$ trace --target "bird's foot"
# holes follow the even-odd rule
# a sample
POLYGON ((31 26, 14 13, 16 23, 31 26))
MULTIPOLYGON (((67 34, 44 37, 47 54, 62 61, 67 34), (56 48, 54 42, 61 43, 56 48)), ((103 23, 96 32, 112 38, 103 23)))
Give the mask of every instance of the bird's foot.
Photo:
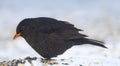
POLYGON ((58 64, 58 62, 54 59, 42 59, 42 62, 46 64, 55 65, 53 64, 58 64))

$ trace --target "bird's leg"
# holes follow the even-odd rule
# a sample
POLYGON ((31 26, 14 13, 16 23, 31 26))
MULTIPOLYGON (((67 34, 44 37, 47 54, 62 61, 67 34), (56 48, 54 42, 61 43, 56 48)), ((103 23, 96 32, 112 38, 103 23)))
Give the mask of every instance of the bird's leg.
POLYGON ((53 65, 54 64, 58 64, 58 62, 54 59, 43 59, 42 61, 43 63, 53 65))

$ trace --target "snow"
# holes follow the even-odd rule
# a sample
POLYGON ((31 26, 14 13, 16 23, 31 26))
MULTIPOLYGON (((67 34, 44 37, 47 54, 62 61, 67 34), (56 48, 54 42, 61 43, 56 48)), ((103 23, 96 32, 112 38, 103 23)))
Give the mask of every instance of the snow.
POLYGON ((14 66, 16 64, 19 66, 39 66, 37 65, 42 66, 57 66, 55 65, 60 66, 119 66, 119 60, 118 59, 114 59, 102 57, 103 58, 93 57, 71 57, 73 58, 65 59, 61 59, 53 60, 51 61, 57 64, 52 64, 44 63, 43 64, 42 59, 38 58, 33 60, 23 59, 15 59, 13 62, 13 60, 1 63, 0 62, 0 66, 2 64, 8 64, 10 66, 14 66))
MULTIPOLYGON (((1 1, 0 8, 1 9, 0 14, 3 16, 0 16, 0 32, 1 30, 0 37, 0 61, 5 61, 22 58, 29 57, 27 56, 34 57, 42 57, 37 53, 27 44, 25 40, 21 37, 15 40, 12 40, 13 37, 15 33, 15 29, 17 25, 22 19, 32 17, 49 17, 58 18, 56 19, 67 21, 73 24, 78 28, 83 29, 84 31, 79 33, 83 33, 89 35, 89 38, 91 38, 99 40, 104 41, 106 46, 109 48, 107 49, 91 45, 82 45, 74 46, 68 50, 63 54, 60 55, 56 58, 54 59, 59 59, 57 60, 60 64, 64 61, 59 60, 62 59, 65 59, 64 63, 65 62, 69 63, 70 65, 67 66, 81 66, 78 64, 80 64, 84 66, 120 66, 120 41, 120 36, 119 38, 120 30, 119 32, 120 26, 119 27, 120 21, 120 8, 116 7, 119 6, 120 6, 119 1, 120 0, 114 0, 114 3, 112 0, 108 0, 104 1, 103 0, 99 1, 95 1, 93 0, 89 2, 90 1, 82 1, 78 2, 77 0, 73 1, 70 1, 68 5, 66 7, 65 3, 66 4, 65 2, 64 5, 60 5, 65 1, 56 1, 56 3, 47 1, 47 3, 43 3, 41 3, 46 1, 39 1, 37 0, 34 2, 31 0, 30 1, 30 3, 27 2, 27 0, 23 3, 22 4, 23 0, 19 1, 19 2, 14 0, 14 3, 13 1, 5 0, 6 1, 1 1), (32 3, 36 3, 40 3, 40 5, 36 4, 33 5, 32 3), (49 4, 49 8, 47 5, 48 2, 49 4), (54 5, 56 5, 57 3, 58 7, 54 5), (51 3, 52 5, 51 7, 50 5, 51 3), (73 61, 75 62, 71 62, 71 60, 73 61), (27 4, 26 6, 23 5, 27 4), (70 6, 72 7, 67 7, 70 6)), ((32 61, 34 65, 35 66, 41 65, 42 66, 40 62, 39 64, 39 59, 35 60, 37 61, 32 61)), ((29 62, 26 61, 26 66, 30 66, 29 62)))

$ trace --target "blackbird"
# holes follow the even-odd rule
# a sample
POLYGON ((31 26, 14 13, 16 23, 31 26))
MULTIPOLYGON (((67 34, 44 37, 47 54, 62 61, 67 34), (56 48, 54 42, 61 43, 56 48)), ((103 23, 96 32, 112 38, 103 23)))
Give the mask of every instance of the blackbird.
POLYGON ((98 46, 105 48, 108 48, 102 44, 104 44, 105 43, 97 40, 91 39, 88 38, 88 36, 83 34, 79 33, 79 31, 84 31, 82 30, 77 28, 72 24, 69 23, 65 21, 58 20, 53 18, 47 17, 39 17, 37 18, 28 18, 21 21, 18 25, 16 31, 16 36, 15 34, 14 39, 20 36, 22 36, 31 47, 43 57, 46 59, 51 59, 52 57, 56 57, 58 55, 63 53, 68 49, 75 45, 90 44, 98 46))

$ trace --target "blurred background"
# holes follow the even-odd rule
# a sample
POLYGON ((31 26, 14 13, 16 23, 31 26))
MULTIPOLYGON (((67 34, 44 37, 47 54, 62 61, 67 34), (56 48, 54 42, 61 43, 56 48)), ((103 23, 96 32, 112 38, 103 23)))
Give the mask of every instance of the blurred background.
POLYGON ((27 44, 25 40, 21 37, 15 40, 13 40, 13 37, 16 31, 16 27, 20 21, 21 21, 26 18, 45 17, 50 17, 65 21, 67 21, 75 25, 76 27, 84 30, 83 32, 79 32, 86 34, 91 38, 103 41, 105 42, 105 45, 110 49, 105 49, 98 47, 89 45, 75 46, 70 49, 67 51, 62 55, 59 57, 65 57, 87 56, 107 57, 114 58, 119 58, 120 60, 120 39, 119 35, 120 31, 120 7, 119 9, 120 4, 120 0, 77 0, 1 0, 0 3, 0 61, 5 60, 17 58, 23 58, 29 56, 35 56, 39 57, 39 55, 27 44))

